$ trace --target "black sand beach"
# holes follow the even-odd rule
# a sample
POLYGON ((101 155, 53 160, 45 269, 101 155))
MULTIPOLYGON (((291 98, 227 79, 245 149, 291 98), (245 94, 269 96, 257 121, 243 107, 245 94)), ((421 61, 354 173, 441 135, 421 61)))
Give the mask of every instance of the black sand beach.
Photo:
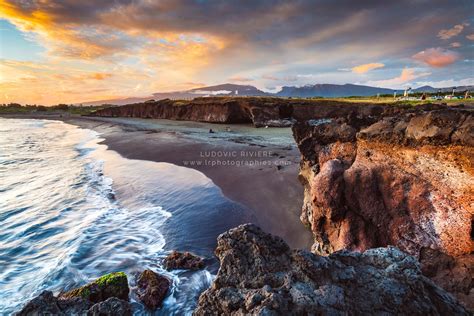
MULTIPOLYGON (((217 141, 208 142, 204 140, 211 135, 208 129, 202 129, 202 140, 187 136, 181 132, 163 131, 152 128, 145 128, 134 119, 122 119, 118 122, 108 118, 94 118, 74 116, 58 116, 16 115, 15 118, 37 118, 61 120, 74 125, 96 131, 104 139, 103 143, 126 158, 170 163, 195 169, 203 173, 218 186, 226 197, 251 209, 259 225, 266 231, 281 236, 294 248, 308 248, 311 244, 311 234, 303 226, 299 219, 303 198, 303 188, 298 179, 300 153, 294 146, 289 147, 285 144, 278 145, 266 143, 255 145, 251 138, 245 141, 221 138, 217 141)), ((213 124, 216 135, 221 130, 225 130, 226 126, 213 124)))

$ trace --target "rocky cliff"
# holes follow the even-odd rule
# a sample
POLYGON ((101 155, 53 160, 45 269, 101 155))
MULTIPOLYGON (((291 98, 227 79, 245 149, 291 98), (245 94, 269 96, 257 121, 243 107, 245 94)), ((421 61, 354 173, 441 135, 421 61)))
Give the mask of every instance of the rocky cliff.
POLYGON ((271 126, 291 126, 295 121, 310 118, 314 119, 340 117, 357 114, 366 118, 388 111, 395 112, 407 110, 409 106, 391 106, 378 104, 346 102, 323 100, 288 99, 265 97, 208 97, 189 100, 174 100, 166 99, 158 101, 151 100, 146 102, 106 108, 94 112, 92 116, 152 118, 197 121, 215 123, 253 123, 256 127, 271 126))
POLYGON ((449 294, 437 286, 421 273, 419 263, 412 257, 392 247, 371 249, 362 253, 343 251, 324 257, 302 250, 290 250, 288 246, 282 239, 265 233, 255 226, 248 224, 242 225, 219 236, 216 252, 221 264, 218 274, 211 288, 201 295, 194 315, 396 315, 468 315, 467 311, 449 294))
POLYGON ((460 107, 427 106, 422 108, 391 110, 384 108, 367 114, 363 108, 336 119, 316 120, 302 120, 293 126, 293 132, 302 155, 300 179, 304 186, 305 196, 301 219, 314 233, 314 253, 327 255, 339 250, 364 251, 371 248, 393 245, 412 255, 421 262, 423 273, 434 280, 445 289, 454 293, 468 305, 474 302, 473 280, 474 266, 474 237, 473 226, 474 200, 474 115, 472 110, 460 107))

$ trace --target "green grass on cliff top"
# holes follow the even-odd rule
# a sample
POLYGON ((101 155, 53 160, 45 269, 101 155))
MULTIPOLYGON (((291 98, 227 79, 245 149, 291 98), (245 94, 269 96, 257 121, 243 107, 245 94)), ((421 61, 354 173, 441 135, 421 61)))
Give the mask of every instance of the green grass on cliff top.
MULTIPOLYGON (((321 98, 317 97, 311 98, 284 98, 263 96, 261 97, 222 97, 200 98, 194 99, 198 102, 206 103, 206 99, 212 103, 212 99, 223 101, 227 99, 245 98, 254 99, 261 99, 264 103, 272 104, 272 100, 278 99, 282 99, 297 103, 300 101, 306 104, 313 102, 316 104, 327 101, 333 104, 337 104, 337 102, 352 103, 375 104, 393 104, 394 106, 403 105, 408 105, 415 106, 430 103, 454 105, 462 104, 467 105, 474 106, 474 98, 468 99, 452 99, 433 100, 429 99, 425 100, 402 100, 399 98, 393 98, 393 96, 369 97, 356 97, 334 98, 321 98)), ((55 106, 27 105, 13 104, 0 105, 0 114, 30 114, 35 113, 39 115, 57 114, 55 115, 63 114, 86 115, 100 109, 115 106, 110 104, 98 106, 77 106, 63 104, 55 106)), ((177 106, 189 104, 192 100, 173 100, 173 104, 177 106)))

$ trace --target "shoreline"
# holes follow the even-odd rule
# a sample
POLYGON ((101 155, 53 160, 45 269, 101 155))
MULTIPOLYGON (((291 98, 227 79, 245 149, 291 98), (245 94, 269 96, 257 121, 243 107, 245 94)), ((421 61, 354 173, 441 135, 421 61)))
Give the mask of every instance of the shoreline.
MULTIPOLYGON (((296 147, 277 146, 273 144, 258 146, 249 141, 243 142, 221 139, 212 142, 196 139, 179 132, 162 131, 137 125, 133 120, 114 122, 110 119, 73 116, 45 115, 3 115, 4 118, 42 119, 59 120, 83 128, 94 130, 104 139, 101 143, 125 158, 168 163, 197 170, 213 181, 221 190, 224 196, 250 209, 255 217, 258 225, 268 232, 282 237, 293 248, 309 249, 312 242, 311 232, 307 230, 299 218, 303 201, 303 187, 298 180, 300 153, 296 147), (201 161, 201 165, 189 165, 194 161, 201 161), (234 165, 224 165, 222 163, 235 161, 234 165), (219 153, 220 157, 210 157, 219 153)), ((209 136, 207 129, 202 136, 209 136)), ((216 129, 223 126, 215 124, 216 129)), ((196 123, 187 121, 182 124, 196 123)))

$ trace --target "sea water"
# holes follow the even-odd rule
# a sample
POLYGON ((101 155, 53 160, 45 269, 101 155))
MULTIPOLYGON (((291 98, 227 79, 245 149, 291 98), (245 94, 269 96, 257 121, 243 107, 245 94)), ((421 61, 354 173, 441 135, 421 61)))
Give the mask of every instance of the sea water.
POLYGON ((57 292, 80 286, 110 272, 123 271, 128 275, 133 310, 136 315, 149 314, 138 301, 133 291, 138 274, 147 268, 167 276, 174 281, 169 295, 156 315, 191 315, 200 293, 210 286, 218 265, 213 253, 217 236, 224 231, 241 223, 254 220, 245 208, 225 198, 214 183, 198 171, 170 164, 126 159, 100 143, 101 139, 97 133, 58 121, 13 119, 0 119, 0 315, 18 312, 25 303, 45 290, 57 292), (164 271, 161 261, 172 249, 189 250, 207 258, 207 268, 200 271, 164 271))

